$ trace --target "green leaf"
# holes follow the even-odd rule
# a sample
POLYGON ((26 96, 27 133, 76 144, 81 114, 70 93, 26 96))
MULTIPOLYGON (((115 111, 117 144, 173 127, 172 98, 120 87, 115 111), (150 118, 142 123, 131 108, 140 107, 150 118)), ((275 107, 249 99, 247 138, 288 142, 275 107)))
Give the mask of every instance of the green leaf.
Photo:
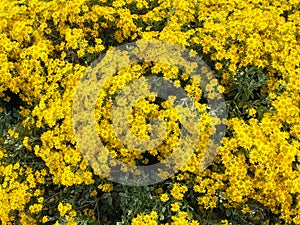
POLYGON ((225 212, 227 217, 230 217, 232 213, 232 210, 230 209, 226 209, 226 211, 225 212))

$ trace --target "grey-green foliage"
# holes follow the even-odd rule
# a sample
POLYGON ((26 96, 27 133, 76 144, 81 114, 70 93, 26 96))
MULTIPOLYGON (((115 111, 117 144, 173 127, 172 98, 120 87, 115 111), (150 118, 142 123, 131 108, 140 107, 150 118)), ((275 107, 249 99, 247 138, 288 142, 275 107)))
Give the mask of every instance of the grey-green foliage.
POLYGON ((236 84, 232 86, 230 90, 229 96, 234 98, 238 103, 238 106, 241 107, 249 100, 253 100, 259 96, 259 90, 263 87, 267 85, 268 76, 261 70, 259 68, 253 67, 246 67, 248 68, 238 70, 237 73, 234 78, 236 84))
POLYGON ((21 121, 21 117, 18 111, 14 108, 13 107, 12 111, 8 111, 5 107, 3 107, 3 111, 4 112, 0 113, 0 134, 2 138, 4 134, 8 129, 9 129, 13 127, 19 122, 21 121))
POLYGON ((238 70, 236 75, 233 76, 233 84, 229 87, 229 92, 226 97, 226 101, 228 113, 229 117, 243 117, 247 114, 247 110, 252 107, 256 109, 258 113, 258 117, 261 118, 265 111, 270 111, 270 107, 271 101, 268 97, 267 93, 262 92, 263 88, 267 87, 268 76, 262 69, 252 66, 250 67, 242 68, 238 70))

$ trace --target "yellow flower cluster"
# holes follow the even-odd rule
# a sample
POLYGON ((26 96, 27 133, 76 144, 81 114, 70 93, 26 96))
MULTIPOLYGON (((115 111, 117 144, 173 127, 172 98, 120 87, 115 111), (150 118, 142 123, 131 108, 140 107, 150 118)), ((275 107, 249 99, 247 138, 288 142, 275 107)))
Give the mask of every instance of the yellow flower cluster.
MULTIPOLYGON (((225 191, 224 196, 233 202, 237 203, 246 202, 250 197, 267 206, 275 213, 281 213, 281 218, 287 221, 292 221, 292 218, 297 218, 299 202, 293 211, 293 197, 298 196, 299 188, 296 184, 299 171, 292 168, 295 161, 299 154, 298 149, 300 145, 299 141, 295 139, 289 140, 291 134, 283 129, 283 125, 278 114, 272 115, 265 114, 264 118, 260 122, 256 119, 250 119, 248 124, 243 121, 236 119, 230 120, 229 125, 234 131, 234 137, 230 139, 224 139, 224 145, 219 152, 222 157, 222 162, 226 167, 225 173, 230 185, 225 191), (245 150, 246 156, 237 150, 241 148, 245 150), (248 158, 250 163, 246 163, 248 158), (235 152, 238 154, 231 155, 235 152)), ((287 111, 291 110, 291 116, 294 107, 286 108, 287 111)), ((291 120, 298 120, 294 116, 291 120)), ((293 124, 297 121, 290 121, 293 124)))
POLYGON ((168 223, 157 223, 158 215, 156 211, 152 211, 151 213, 147 214, 141 214, 134 218, 133 219, 131 223, 131 225, 154 225, 158 224, 171 225, 199 225, 199 222, 195 221, 197 220, 190 219, 188 213, 186 212, 177 212, 179 213, 175 216, 172 216, 171 218, 172 222, 168 223))
POLYGON ((0 194, 1 198, 0 207, 1 207, 0 214, 1 222, 4 224, 13 224, 10 222, 14 220, 16 216, 15 212, 18 212, 21 217, 22 224, 35 224, 35 220, 29 215, 25 213, 28 210, 26 206, 34 197, 39 199, 33 204, 29 206, 29 211, 33 214, 37 214, 41 211, 43 206, 43 202, 42 191, 36 188, 38 181, 37 173, 34 174, 31 168, 26 169, 18 163, 14 164, 10 164, 5 166, 1 165, 0 168, 0 176, 5 178, 1 184, 0 189, 0 194), (27 179, 23 180, 24 176, 27 179))
POLYGON ((136 216, 138 217, 133 218, 132 223, 130 224, 135 225, 157 225, 158 223, 157 224, 157 219, 158 217, 157 212, 153 211, 149 214, 141 215, 143 214, 136 216))
MULTIPOLYGON (((185 152, 194 152, 179 173, 171 177, 175 183, 169 193, 160 193, 158 198, 164 203, 170 203, 173 215, 171 224, 198 224, 181 211, 181 202, 191 190, 196 194, 199 207, 207 209, 216 207, 220 199, 226 200, 226 207, 237 207, 252 199, 267 207, 287 223, 300 224, 300 182, 299 175, 300 119, 299 114, 300 92, 300 28, 299 0, 203 0, 199 1, 189 0, 135 0, 92 1, 84 0, 55 0, 51 1, 35 0, 5 0, 0 2, 0 101, 10 101, 8 93, 17 94, 25 105, 19 110, 25 118, 21 125, 37 137, 21 133, 11 127, 7 132, 12 139, 20 139, 23 147, 43 162, 44 170, 24 165, 22 159, 10 158, 9 152, 14 151, 0 146, 0 224, 11 224, 18 217, 21 224, 32 224, 47 223, 48 217, 38 215, 44 208, 43 191, 47 186, 46 181, 59 186, 71 187, 82 184, 95 185, 95 177, 103 178, 99 171, 109 173, 106 156, 93 152, 85 158, 83 152, 77 145, 73 127, 72 108, 77 85, 92 61, 112 47, 138 39, 149 40, 155 39, 173 43, 192 49, 191 55, 203 52, 211 59, 223 87, 218 87, 218 80, 212 79, 202 91, 188 73, 194 69, 188 64, 186 73, 179 70, 176 66, 155 62, 147 62, 126 66, 129 57, 121 55, 117 64, 102 69, 109 74, 112 67, 119 67, 118 72, 105 82, 103 90, 98 95, 96 109, 97 133, 111 156, 129 165, 148 164, 149 160, 141 151, 135 151, 137 146, 148 146, 151 132, 164 139, 163 144, 154 146, 148 153, 159 161, 168 158, 180 141, 180 122, 193 126, 186 121, 182 121, 172 97, 158 104, 157 93, 153 92, 144 84, 127 90, 130 94, 137 88, 149 97, 135 101, 129 98, 118 98, 117 94, 135 79, 144 77, 149 73, 159 75, 176 87, 181 87, 198 102, 206 90, 209 98, 219 98, 213 93, 216 89, 227 94, 234 83, 237 71, 248 66, 255 66, 264 70, 269 77, 268 84, 264 91, 272 102, 269 112, 264 113, 262 120, 255 118, 259 110, 252 108, 248 110, 249 120, 234 117, 227 122, 231 134, 222 140, 222 145, 211 169, 203 172, 198 170, 201 165, 204 149, 210 144, 211 124, 220 124, 206 112, 206 104, 195 103, 195 108, 201 113, 199 117, 199 139, 196 146, 190 146, 188 139, 184 149, 172 159, 179 163, 191 155, 185 152), (123 112, 118 111, 112 116, 111 112, 114 107, 114 97, 118 106, 124 107, 133 101, 135 104, 128 117, 128 124, 120 123, 116 127, 113 123, 113 118, 124 118, 123 112), (149 121, 155 118, 166 124, 166 131, 149 126, 149 121), (132 133, 122 137, 128 143, 136 143, 133 147, 121 142, 119 136, 127 125, 132 133), (89 163, 95 163, 94 156, 101 165, 98 171, 92 171, 89 163), (20 160, 19 164, 10 162, 9 160, 20 160)), ((75 224, 76 211, 67 204, 58 203, 57 209, 62 217, 75 224)), ((159 224, 159 219, 155 211, 148 215, 142 214, 132 220, 132 224, 159 224)), ((107 183, 97 186, 103 192, 113 192, 113 185, 107 183)), ((150 56, 157 52, 147 50, 150 56)), ((91 84, 90 90, 96 87, 91 84)), ((183 111, 184 116, 190 113, 183 111)), ((90 134, 84 137, 89 140, 90 134)), ((92 147, 92 143, 85 144, 92 147)))

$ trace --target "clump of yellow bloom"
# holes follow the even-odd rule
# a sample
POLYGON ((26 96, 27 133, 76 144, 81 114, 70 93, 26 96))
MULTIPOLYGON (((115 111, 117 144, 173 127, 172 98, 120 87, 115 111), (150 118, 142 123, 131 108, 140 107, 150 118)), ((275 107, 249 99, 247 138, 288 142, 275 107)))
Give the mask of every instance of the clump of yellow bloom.
POLYGON ((139 224, 146 225, 157 225, 158 223, 157 224, 157 219, 158 217, 157 212, 153 211, 151 213, 143 215, 144 214, 141 214, 134 218, 133 219, 131 224, 134 225, 141 225, 139 224))
MULTIPOLYGON (((123 114, 119 112, 112 116, 111 111, 114 107, 114 98, 118 106, 126 106, 131 99, 115 97, 133 80, 151 75, 157 75, 164 80, 184 89, 197 102, 192 106, 199 111, 199 139, 196 146, 190 146, 187 141, 185 151, 194 150, 186 165, 182 166, 179 173, 171 177, 173 184, 170 190, 157 193, 161 204, 171 204, 172 217, 168 218, 171 224, 199 224, 182 211, 180 204, 193 192, 200 208, 213 209, 224 201, 224 206, 237 208, 246 205, 248 201, 254 200, 270 210, 286 223, 300 224, 300 180, 299 175, 300 119, 299 114, 300 94, 299 0, 252 0, 224 0, 216 1, 166 0, 162 1, 140 0, 89 1, 85 0, 33 0, 27 1, 5 0, 0 2, 0 98, 2 102, 13 104, 9 94, 17 94, 21 102, 20 113, 24 118, 20 124, 26 132, 10 126, 5 132, 5 137, 1 137, 0 158, 0 224, 12 224, 16 220, 22 224, 34 224, 47 223, 53 215, 44 215, 49 210, 47 204, 55 204, 56 214, 75 225, 78 211, 65 201, 50 196, 47 202, 45 197, 52 187, 70 190, 82 184, 93 188, 92 197, 102 193, 108 194, 114 191, 114 185, 105 181, 99 171, 110 173, 109 166, 116 166, 113 161, 107 166, 107 157, 100 154, 90 154, 103 164, 97 171, 91 169, 93 161, 89 161, 78 146, 74 133, 72 110, 77 85, 91 63, 110 48, 140 39, 147 40, 158 40, 178 44, 191 50, 189 58, 202 52, 215 70, 219 80, 213 79, 201 90, 196 80, 192 79, 189 72, 193 71, 193 65, 188 65, 185 72, 174 65, 158 62, 144 62, 127 66, 123 57, 118 62, 118 72, 107 81, 99 93, 95 109, 95 120, 97 124, 97 134, 105 144, 110 156, 129 165, 146 165, 152 162, 142 152, 136 151, 135 146, 124 145, 117 135, 123 132, 124 123, 113 126, 113 117, 123 118, 123 114), (228 120, 228 134, 222 141, 222 147, 214 146, 209 139, 214 130, 210 125, 220 123, 206 112, 206 104, 200 103, 206 91, 209 98, 217 98, 216 89, 227 95, 234 85, 237 73, 244 68, 253 66, 261 69, 269 76, 268 83, 264 88, 271 108, 260 117, 260 108, 248 108, 248 118, 233 117, 228 120), (206 146, 218 149, 219 153, 211 168, 206 171, 199 171, 206 146), (22 150, 27 150, 24 158, 12 156, 22 150), (99 178, 102 184, 96 183, 99 178)), ((180 121, 180 114, 173 98, 160 101, 156 93, 143 85, 137 88, 150 95, 146 98, 136 101, 128 117, 128 124, 132 135, 125 136, 128 142, 137 140, 148 141, 154 128, 148 124, 153 117, 166 124, 166 133, 158 129, 157 136, 163 138, 163 144, 157 145, 147 153, 159 163, 173 153, 180 140, 180 122, 190 125, 187 121, 180 121)), ((158 212, 142 213, 132 220, 132 224, 160 224, 158 212)), ((173 158, 180 163, 190 155, 182 151, 173 158)), ((107 73, 111 72, 112 65, 102 69, 107 73)), ((0 106, 0 116, 4 115, 4 106, 0 106)), ((88 209, 82 214, 96 214, 88 209)), ((248 208, 244 207, 242 211, 248 213, 248 208)), ((228 220, 222 220, 222 224, 228 224, 228 220)), ((207 70, 204 74, 209 78, 207 70)))

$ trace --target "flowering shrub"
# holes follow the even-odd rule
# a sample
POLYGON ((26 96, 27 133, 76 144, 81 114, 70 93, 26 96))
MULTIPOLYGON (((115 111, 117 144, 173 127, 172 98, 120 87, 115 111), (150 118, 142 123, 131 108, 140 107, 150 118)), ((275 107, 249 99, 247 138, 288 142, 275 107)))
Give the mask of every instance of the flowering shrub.
MULTIPOLYGON (((0 3, 0 71, 0 122, 0 224, 199 224, 300 224, 300 181, 299 175, 300 119, 299 114, 300 92, 300 3, 295 0, 202 0, 198 1, 184 0, 51 0, 5 0, 0 3), (214 162, 204 171, 197 170, 204 149, 208 142, 211 123, 219 123, 207 111, 202 91, 194 80, 188 74, 174 66, 151 62, 137 63, 123 68, 107 82, 104 91, 99 93, 96 109, 97 133, 108 149, 111 156, 129 165, 145 165, 161 161, 169 155, 178 142, 180 126, 172 98, 162 101, 153 93, 147 98, 136 102, 134 109, 129 117, 130 128, 135 136, 146 140, 149 136, 149 119, 157 116, 167 121, 168 131, 163 144, 144 154, 125 147, 114 134, 110 113, 116 93, 125 87, 131 80, 155 74, 163 80, 171 81, 175 87, 182 87, 196 102, 194 107, 201 112, 200 141, 190 160, 180 171, 163 182, 146 187, 131 187, 111 182, 94 170, 83 155, 77 144, 73 129, 72 106, 77 85, 91 63, 114 47, 140 39, 170 42, 188 48, 192 54, 197 54, 213 69, 217 80, 212 80, 206 87, 207 92, 216 88, 223 92, 228 112, 227 131, 214 162)), ((126 104, 121 99, 118 104, 126 104)))

